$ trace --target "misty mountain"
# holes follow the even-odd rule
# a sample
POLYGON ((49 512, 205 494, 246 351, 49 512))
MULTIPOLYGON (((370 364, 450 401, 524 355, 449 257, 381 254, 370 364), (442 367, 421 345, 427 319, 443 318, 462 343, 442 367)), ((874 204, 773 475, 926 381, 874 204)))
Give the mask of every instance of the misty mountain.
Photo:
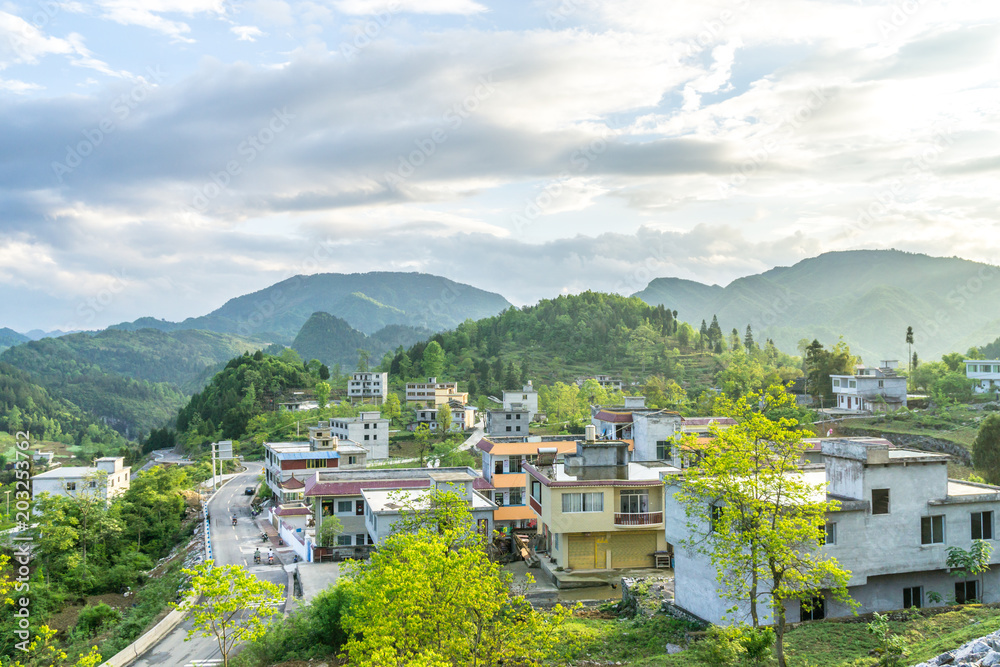
POLYGON ((915 335, 914 351, 927 360, 989 342, 1000 334, 1000 268, 959 258, 941 258, 892 250, 862 250, 826 253, 788 267, 777 267, 761 274, 740 278, 723 287, 674 278, 656 278, 643 290, 635 294, 651 305, 662 305, 678 311, 678 317, 696 327, 716 314, 724 333, 735 327, 742 336, 749 323, 757 340, 773 339, 779 348, 793 354, 801 338, 832 344, 842 335, 854 353, 862 355, 868 364, 884 359, 897 359, 906 364, 905 331, 911 325, 915 335))
POLYGON ((259 291, 232 299, 212 313, 176 323, 147 317, 111 328, 134 330, 148 327, 162 330, 197 329, 264 338, 284 342, 291 342, 314 312, 324 312, 340 317, 355 329, 369 336, 389 325, 400 325, 437 331, 453 328, 466 319, 479 319, 497 314, 512 305, 501 295, 439 277, 420 273, 373 272, 361 274, 319 274, 293 277, 259 291))
POLYGON ((371 365, 376 365, 384 354, 395 350, 400 346, 407 347, 417 342, 428 339, 434 332, 427 329, 422 329, 395 324, 386 326, 369 336, 351 327, 346 320, 324 312, 315 312, 306 322, 293 341, 292 346, 304 360, 317 359, 329 366, 340 364, 345 371, 355 368, 359 349, 365 349, 371 353, 371 365))

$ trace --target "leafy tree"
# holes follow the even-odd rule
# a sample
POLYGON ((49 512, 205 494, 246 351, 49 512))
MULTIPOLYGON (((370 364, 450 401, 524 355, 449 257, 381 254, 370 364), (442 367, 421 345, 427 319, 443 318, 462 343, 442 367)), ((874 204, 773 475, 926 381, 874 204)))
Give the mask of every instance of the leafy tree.
MULTIPOLYGON (((43 665, 47 667, 71 667, 67 660, 67 654, 56 647, 53 641, 57 631, 46 625, 41 625, 23 655, 16 659, 10 659, 0 656, 0 667, 39 667, 43 665), (21 662, 20 657, 24 658, 28 662, 21 662)), ((88 652, 80 656, 76 662, 72 663, 72 667, 96 667, 102 663, 102 658, 96 646, 92 646, 88 652)))
POLYGON ((417 443, 418 456, 420 465, 423 466, 426 462, 426 457, 431 448, 431 441, 432 433, 425 422, 418 425, 414 432, 414 437, 417 443))
POLYGON ((217 642, 225 667, 229 666, 229 656, 237 644, 258 639, 266 633, 270 619, 280 613, 272 603, 282 595, 282 587, 257 577, 238 565, 215 566, 211 559, 192 569, 183 569, 183 573, 191 577, 191 587, 186 593, 185 603, 193 622, 193 628, 188 631, 188 639, 195 635, 214 638, 217 642))
POLYGON ((323 547, 331 547, 336 545, 336 537, 343 533, 343 525, 339 518, 333 515, 328 516, 324 516, 318 536, 319 545, 323 547))
POLYGON ((935 399, 942 402, 967 402, 971 400, 973 396, 973 382, 965 374, 948 372, 935 381, 931 389, 931 392, 935 399))
POLYGON ((917 368, 919 361, 918 354, 917 352, 913 352, 910 358, 911 363, 910 366, 911 371, 917 368))
POLYGON ((314 393, 316 397, 319 409, 326 408, 331 391, 330 385, 324 381, 319 381, 314 387, 314 393))
MULTIPOLYGON (((426 347, 423 352, 422 365, 423 373, 428 377, 434 377, 443 378, 444 373, 445 355, 444 351, 438 341, 432 340, 426 347)), ((502 373, 497 373, 495 377, 500 377, 502 373)))
MULTIPOLYGON (((914 334, 912 326, 908 326, 906 332, 905 341, 908 346, 908 359, 913 359, 912 352, 912 346, 914 342, 914 334)), ((916 365, 912 363, 909 369, 912 373, 913 367, 916 365)))
POLYGON ((427 667, 524 665, 537 664, 553 655, 557 631, 569 613, 559 605, 551 613, 536 612, 526 600, 514 590, 512 575, 490 559, 463 500, 455 494, 441 494, 435 503, 447 512, 430 511, 439 518, 424 523, 414 532, 395 532, 369 560, 349 563, 346 583, 352 602, 342 621, 351 635, 344 649, 349 663, 361 667, 400 667, 418 665, 427 667))
POLYGON ((360 372, 367 372, 369 369, 369 361, 371 356, 371 352, 365 349, 361 348, 357 349, 358 357, 357 370, 360 372))
POLYGON ((443 436, 447 434, 452 424, 452 412, 450 406, 447 404, 443 404, 438 408, 437 417, 437 422, 439 434, 443 436))
POLYGON ((850 574, 841 569, 835 559, 825 557, 819 548, 825 535, 826 512, 838 509, 836 501, 828 500, 823 486, 810 484, 802 478, 798 466, 805 449, 796 419, 769 419, 765 414, 787 408, 794 399, 780 386, 771 388, 764 394, 749 393, 736 401, 721 395, 714 405, 719 414, 733 417, 737 424, 723 431, 713 427, 715 438, 703 449, 704 459, 688 471, 676 497, 685 507, 691 537, 684 541, 683 547, 707 555, 716 569, 721 596, 734 603, 733 613, 746 604, 753 627, 759 627, 762 619, 758 604, 764 600, 774 620, 779 667, 785 667, 783 644, 785 629, 785 601, 796 598, 807 601, 828 590, 836 599, 853 604, 846 589, 850 574))
POLYGON ((744 346, 748 354, 752 352, 755 346, 752 330, 750 324, 748 324, 746 330, 744 338, 744 346))
POLYGON ((958 352, 952 352, 942 356, 942 361, 950 372, 959 372, 963 367, 966 356, 958 352))
MULTIPOLYGON (((978 539, 973 541, 969 551, 956 547, 950 547, 947 551, 947 565, 951 570, 951 575, 963 579, 969 577, 982 575, 990 569, 990 558, 994 547, 986 540, 978 539)), ((983 582, 981 577, 978 590, 983 591, 983 582)))
POLYGON ((396 419, 401 416, 402 409, 401 402, 397 394, 393 393, 389 393, 387 396, 380 409, 382 416, 390 420, 396 419))
POLYGON ((904 654, 903 645, 903 637, 889 632, 888 616, 874 612, 873 620, 867 624, 867 630, 869 634, 875 636, 879 644, 877 651, 878 663, 880 667, 899 667, 904 654))
POLYGON ((305 368, 301 357, 297 351, 290 347, 282 350, 279 356, 280 360, 285 363, 293 366, 305 368))
POLYGON ((991 484, 1000 484, 1000 414, 990 414, 982 422, 973 444, 973 462, 976 470, 981 471, 986 480, 991 484))
POLYGON ((850 351, 849 347, 842 339, 830 350, 826 350, 818 340, 813 340, 806 349, 805 363, 806 367, 807 389, 813 396, 822 398, 830 404, 833 400, 832 382, 829 376, 836 375, 853 374, 853 368, 857 359, 850 351))
POLYGON ((318 375, 319 379, 325 381, 330 378, 330 370, 326 364, 321 364, 319 368, 318 375))

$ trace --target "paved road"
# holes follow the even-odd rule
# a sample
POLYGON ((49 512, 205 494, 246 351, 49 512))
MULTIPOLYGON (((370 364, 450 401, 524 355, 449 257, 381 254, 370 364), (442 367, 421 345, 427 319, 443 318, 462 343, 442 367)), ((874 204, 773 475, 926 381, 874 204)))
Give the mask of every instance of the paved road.
POLYGON ((162 463, 169 463, 183 465, 192 465, 194 462, 175 452, 171 449, 164 449, 160 450, 155 450, 151 451, 152 457, 139 471, 145 471, 153 467, 162 463))
MULTIPOLYGON (((260 532, 249 515, 249 496, 244 495, 244 488, 256 484, 262 467, 260 463, 246 462, 248 471, 236 476, 222 487, 209 504, 215 561, 219 564, 241 564, 257 576, 285 587, 289 576, 278 562, 271 566, 266 565, 267 548, 262 549, 265 564, 258 566, 253 565, 253 553, 261 543, 259 536, 260 532), (238 526, 231 526, 231 518, 234 513, 238 515, 238 526)), ((177 667, 206 667, 222 664, 221 654, 214 639, 196 636, 185 642, 191 623, 189 619, 132 664, 142 667, 160 666, 177 667)))

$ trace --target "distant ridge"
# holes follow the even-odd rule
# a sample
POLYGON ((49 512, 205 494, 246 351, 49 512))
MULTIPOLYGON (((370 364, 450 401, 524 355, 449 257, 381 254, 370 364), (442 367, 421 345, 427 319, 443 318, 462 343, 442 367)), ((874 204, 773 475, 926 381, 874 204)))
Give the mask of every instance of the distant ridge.
POLYGON ((421 273, 372 272, 349 274, 327 273, 293 277, 256 292, 233 298, 211 313, 176 323, 147 317, 109 327, 128 330, 151 328, 163 330, 196 329, 260 337, 290 343, 313 313, 324 312, 342 318, 353 328, 365 334, 372 334, 389 325, 396 324, 436 331, 453 328, 466 319, 475 320, 495 315, 512 305, 500 295, 441 277, 421 273))
POLYGON ((944 258, 892 250, 858 250, 833 252, 736 280, 723 288, 675 278, 656 278, 643 290, 634 294, 652 305, 662 304, 678 311, 678 317, 698 328, 702 319, 710 323, 716 314, 725 333, 736 327, 742 336, 749 323, 757 340, 771 337, 780 348, 794 354, 800 338, 817 339, 830 345, 842 335, 854 351, 870 363, 883 359, 897 359, 906 364, 905 330, 911 325, 916 333, 914 349, 923 360, 985 344, 1000 335, 1000 267, 954 257, 944 258))

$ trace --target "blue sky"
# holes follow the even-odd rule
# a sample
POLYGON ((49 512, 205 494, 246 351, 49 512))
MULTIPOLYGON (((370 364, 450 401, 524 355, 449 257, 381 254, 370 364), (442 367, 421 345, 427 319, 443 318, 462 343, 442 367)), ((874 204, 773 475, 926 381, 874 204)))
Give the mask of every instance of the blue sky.
POLYGON ((0 325, 20 330, 93 328, 146 315, 174 319, 204 314, 231 298, 301 272, 425 271, 500 292, 518 304, 590 288, 634 293, 655 276, 675 276, 717 284, 830 250, 889 247, 998 263, 1000 3, 986 1, 762 0, 668 3, 659 0, 496 2, 481 0, 150 0, 0 1, 0 325))

